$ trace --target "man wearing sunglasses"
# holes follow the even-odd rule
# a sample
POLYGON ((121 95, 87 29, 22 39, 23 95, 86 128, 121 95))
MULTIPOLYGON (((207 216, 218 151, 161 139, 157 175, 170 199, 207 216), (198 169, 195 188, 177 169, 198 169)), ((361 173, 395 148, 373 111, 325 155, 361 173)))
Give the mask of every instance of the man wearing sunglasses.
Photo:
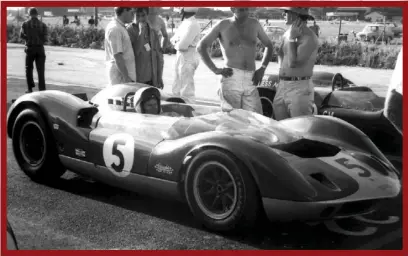
POLYGON ((318 39, 315 33, 311 29, 306 26, 308 20, 315 20, 309 13, 309 8, 291 7, 285 7, 283 14, 287 24, 291 27, 284 33, 280 47, 278 51, 279 77, 279 82, 277 86, 277 91, 273 103, 274 115, 276 120, 282 120, 287 118, 313 114, 314 98, 314 86, 312 80, 310 79, 313 74, 313 69, 316 61, 318 48, 318 39))
POLYGON ((159 88, 163 88, 162 73, 162 68, 160 56, 161 50, 159 36, 148 21, 147 17, 149 13, 149 7, 141 7, 135 8, 136 14, 135 21, 127 26, 127 30, 131 40, 134 53, 136 65, 136 72, 137 82, 147 84, 159 88))
POLYGON ((110 85, 135 82, 136 80, 136 72, 134 52, 132 46, 129 35, 124 24, 132 23, 134 14, 132 8, 128 7, 114 7, 115 17, 107 26, 105 30, 105 59, 107 62, 107 68, 110 85))

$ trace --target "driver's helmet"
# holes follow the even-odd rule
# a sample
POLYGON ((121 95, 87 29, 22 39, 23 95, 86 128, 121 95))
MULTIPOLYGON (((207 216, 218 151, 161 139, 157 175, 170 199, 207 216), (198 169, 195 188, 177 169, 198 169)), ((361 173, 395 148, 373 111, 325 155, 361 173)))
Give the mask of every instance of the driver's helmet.
POLYGON ((134 107, 136 112, 139 113, 145 113, 145 111, 142 104, 152 98, 156 98, 156 99, 158 103, 158 113, 156 114, 160 114, 161 110, 161 103, 160 99, 161 97, 160 92, 157 88, 152 86, 147 86, 149 87, 143 87, 138 90, 135 94, 133 98, 134 107))

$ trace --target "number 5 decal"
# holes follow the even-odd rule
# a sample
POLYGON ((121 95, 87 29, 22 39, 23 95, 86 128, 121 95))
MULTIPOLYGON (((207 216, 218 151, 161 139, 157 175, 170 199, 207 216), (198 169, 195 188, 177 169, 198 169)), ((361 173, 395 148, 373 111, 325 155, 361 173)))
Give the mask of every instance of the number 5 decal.
POLYGON ((360 170, 363 171, 357 174, 361 177, 370 177, 371 175, 370 171, 365 168, 362 166, 355 164, 350 164, 348 159, 344 158, 339 158, 341 159, 336 159, 335 161, 340 164, 349 169, 355 169, 355 168, 360 170))
POLYGON ((134 156, 134 139, 132 135, 126 134, 114 134, 106 139, 103 146, 103 156, 106 167, 115 175, 121 177, 125 177, 129 175, 131 170, 133 166, 134 156))

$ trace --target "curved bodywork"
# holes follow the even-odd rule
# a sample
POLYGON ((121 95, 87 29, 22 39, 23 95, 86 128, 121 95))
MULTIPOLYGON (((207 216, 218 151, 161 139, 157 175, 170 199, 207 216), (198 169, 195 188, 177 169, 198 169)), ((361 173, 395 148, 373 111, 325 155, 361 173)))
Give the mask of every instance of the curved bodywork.
MULTIPOLYGON (((66 168, 120 188, 158 196, 162 195, 175 199, 184 200, 184 179, 187 166, 197 153, 207 149, 215 149, 225 151, 237 158, 250 173, 254 179, 266 213, 271 220, 322 219, 341 217, 362 214, 373 210, 382 200, 395 197, 400 193, 401 186, 397 175, 397 171, 366 135, 351 125, 337 118, 326 116, 315 116, 294 118, 279 122, 258 114, 242 110, 234 110, 230 112, 219 112, 217 107, 211 106, 163 102, 163 108, 181 114, 175 117, 134 113, 133 109, 126 111, 112 109, 103 104, 104 100, 101 94, 91 100, 93 104, 66 93, 55 91, 43 91, 22 96, 10 107, 8 115, 8 136, 13 137, 13 124, 18 113, 26 107, 36 108, 40 111, 50 128, 57 144, 59 158, 66 168), (102 105, 95 106, 96 101, 102 105), (187 115, 186 108, 191 110, 187 115)), ((116 95, 108 94, 110 98, 116 95)), ((127 90, 125 84, 122 89, 127 90)))
MULTIPOLYGON (((370 88, 363 86, 356 86, 354 83, 338 74, 326 72, 315 71, 312 79, 315 86, 315 102, 317 115, 328 115, 336 117, 346 121, 363 131, 388 158, 392 160, 394 164, 400 166, 402 159, 402 137, 384 116, 383 113, 385 98, 377 96, 370 88), (332 88, 333 80, 339 79, 338 89, 333 91, 332 88)), ((173 108, 177 105, 180 109, 184 109, 183 113, 189 112, 191 116, 221 111, 219 100, 216 99, 212 100, 196 98, 185 98, 175 97, 161 90, 162 100, 167 101, 188 103, 190 105, 194 105, 194 111, 190 111, 188 106, 176 104, 171 104, 173 108), (207 106, 204 108, 197 105, 207 106)), ((112 104, 109 104, 107 98, 116 98, 123 99, 124 95, 131 93, 138 89, 147 85, 141 84, 131 85, 118 85, 104 89, 92 98, 91 102, 98 104, 102 108, 115 109, 112 104)), ((261 84, 258 88, 262 101, 265 116, 273 118, 272 111, 272 104, 276 90, 275 86, 278 81, 278 75, 266 74, 261 84)), ((163 107, 168 108, 169 103, 165 103, 163 107)), ((123 108, 122 104, 119 109, 123 108)))

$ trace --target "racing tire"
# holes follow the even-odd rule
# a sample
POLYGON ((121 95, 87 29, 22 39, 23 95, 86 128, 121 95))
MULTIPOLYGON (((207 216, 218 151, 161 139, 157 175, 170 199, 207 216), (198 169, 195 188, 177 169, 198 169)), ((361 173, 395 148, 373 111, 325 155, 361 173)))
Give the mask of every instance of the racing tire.
POLYGON ((39 182, 47 182, 57 179, 63 175, 66 170, 62 165, 58 157, 56 145, 51 132, 41 115, 37 110, 29 108, 22 111, 17 117, 13 127, 12 142, 14 155, 18 164, 25 174, 33 180, 39 182))
POLYGON ((261 202, 255 181, 247 169, 240 165, 237 160, 228 154, 218 150, 206 150, 195 156, 187 169, 185 184, 185 196, 191 211, 195 217, 207 228, 214 231, 223 232, 228 232, 237 230, 246 227, 254 227, 257 223, 257 218, 261 216, 261 202))
POLYGON ((277 92, 270 89, 264 89, 258 88, 258 92, 260 97, 262 107, 263 115, 272 119, 275 119, 274 114, 273 105, 273 101, 276 93, 277 92))

